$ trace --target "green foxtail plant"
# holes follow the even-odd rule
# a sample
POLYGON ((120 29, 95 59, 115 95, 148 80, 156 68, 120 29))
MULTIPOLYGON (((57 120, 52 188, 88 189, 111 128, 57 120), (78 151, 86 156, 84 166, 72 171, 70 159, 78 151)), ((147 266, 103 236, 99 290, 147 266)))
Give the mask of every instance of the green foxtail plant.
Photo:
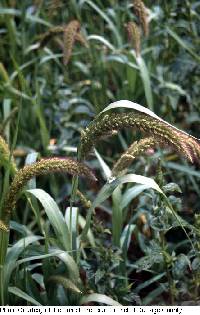
POLYGON ((140 156, 149 149, 155 147, 158 141, 153 137, 146 137, 148 138, 141 139, 141 140, 137 142, 138 141, 133 142, 130 146, 121 156, 116 162, 113 167, 112 170, 113 177, 114 176, 116 176, 123 171, 129 167, 133 160, 139 156, 140 156))
MULTIPOLYGON (((0 304, 4 304, 4 296, 2 290, 2 285, 4 282, 4 277, 3 268, 5 261, 8 246, 9 236, 9 229, 10 221, 12 213, 16 206, 17 201, 20 193, 30 179, 36 176, 45 175, 50 173, 61 172, 66 172, 72 175, 80 176, 84 176, 91 180, 96 180, 96 178, 92 172, 89 167, 80 162, 77 161, 70 158, 60 158, 56 157, 43 159, 32 164, 26 166, 21 169, 17 170, 17 169, 13 160, 11 160, 11 154, 8 146, 4 139, 0 135, 0 141, 1 163, 5 168, 10 167, 10 169, 13 169, 13 178, 11 182, 10 186, 6 192, 5 196, 2 197, 3 201, 1 206, 0 227, 0 253, 1 251, 0 260, 0 304)), ((83 197, 82 193, 79 197, 83 197)))
POLYGON ((134 46, 137 58, 140 54, 141 50, 141 35, 140 30, 136 23, 134 22, 128 22, 126 26, 127 31, 128 35, 128 38, 130 42, 134 46))
POLYGON ((0 166, 3 166, 6 170, 9 166, 10 168, 10 173, 13 174, 16 172, 17 168, 12 156, 11 155, 8 145, 5 141, 1 135, 0 138, 0 166))
POLYGON ((90 200, 88 200, 82 192, 78 189, 77 188, 76 194, 80 201, 82 205, 85 209, 89 209, 90 208, 92 204, 90 200))
POLYGON ((81 28, 80 22, 76 20, 72 20, 66 25, 51 27, 47 32, 40 36, 40 47, 44 47, 53 37, 62 34, 63 36, 63 46, 62 44, 63 50, 63 58, 64 66, 68 64, 71 57, 73 48, 76 41, 80 42, 83 45, 87 47, 88 45, 87 41, 83 35, 80 30, 81 28))
POLYGON ((75 42, 76 41, 76 37, 80 30, 80 24, 78 21, 74 20, 75 21, 71 21, 64 29, 64 33, 63 37, 64 43, 64 57, 63 62, 64 60, 64 65, 67 65, 69 61, 72 54, 72 50, 75 42))
POLYGON ((148 36, 149 32, 149 28, 148 15, 147 8, 145 6, 143 1, 141 0, 133 0, 133 5, 134 11, 139 20, 140 23, 143 29, 145 36, 148 36))
POLYGON ((33 177, 57 172, 62 172, 60 171, 66 172, 72 175, 85 176, 95 181, 95 177, 89 168, 84 164, 68 158, 64 159, 65 158, 49 158, 47 159, 42 159, 35 163, 28 165, 16 172, 16 173, 10 186, 9 191, 6 197, 4 202, 4 206, 2 210, 2 221, 5 226, 8 226, 12 211, 15 208, 18 197, 19 194, 28 181, 33 177))
MULTIPOLYGON (((126 113, 112 113, 114 112, 108 114, 102 113, 86 127, 86 129, 82 132, 81 139, 79 155, 80 158, 84 158, 88 155, 92 148, 103 136, 110 135, 112 130, 120 130, 124 128, 132 128, 138 129, 142 132, 147 133, 151 136, 152 145, 154 146, 156 142, 164 146, 170 146, 174 149, 179 153, 187 158, 191 162, 199 161, 200 157, 200 140, 180 130, 161 119, 152 112, 150 111, 140 111, 134 112, 133 111, 126 113)), ((136 149, 135 147, 135 152, 139 152, 143 151, 143 146, 145 150, 148 141, 138 142, 136 149)), ((133 155, 135 154, 133 151, 133 155)), ((116 165, 115 168, 116 171, 116 165)))
POLYGON ((16 107, 12 109, 10 113, 7 117, 2 123, 1 125, 0 123, 0 134, 3 135, 4 135, 4 132, 7 125, 8 125, 15 115, 17 113, 18 109, 17 107, 16 107))

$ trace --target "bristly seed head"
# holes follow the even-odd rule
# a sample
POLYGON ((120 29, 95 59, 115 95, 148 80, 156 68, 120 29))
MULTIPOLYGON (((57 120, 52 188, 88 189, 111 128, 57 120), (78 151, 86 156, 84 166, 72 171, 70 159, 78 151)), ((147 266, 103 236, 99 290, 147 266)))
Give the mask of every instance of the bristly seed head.
POLYGON ((138 17, 139 20, 142 26, 145 36, 148 36, 149 32, 149 28, 148 15, 147 10, 142 0, 133 0, 133 5, 135 13, 138 17))
POLYGON ((63 61, 66 66, 67 65, 71 57, 74 44, 77 40, 79 42, 86 47, 89 47, 88 43, 86 39, 80 31, 81 26, 79 21, 75 20, 71 20, 67 25, 56 26, 51 28, 45 33, 41 36, 40 43, 40 47, 44 47, 49 41, 52 37, 57 36, 55 35, 63 34, 63 56, 64 54, 63 61))
POLYGON ((76 193, 79 198, 79 199, 81 203, 84 207, 85 209, 89 209, 90 208, 92 204, 90 200, 87 199, 81 191, 77 189, 76 193))
POLYGON ((96 180, 95 176, 89 168, 84 164, 68 158, 64 159, 65 158, 46 158, 48 159, 43 159, 38 162, 28 165, 21 169, 16 173, 14 178, 11 184, 8 194, 4 203, 4 207, 2 212, 4 217, 3 220, 6 224, 8 224, 11 212, 15 207, 18 197, 19 193, 30 179, 36 176, 43 175, 51 173, 60 172, 66 172, 72 175, 85 176, 92 180, 96 180))
POLYGON ((75 20, 74 20, 69 23, 68 23, 64 29, 63 37, 64 45, 64 65, 67 65, 69 61, 72 54, 72 50, 78 34, 80 30, 80 25, 79 21, 75 20))
POLYGON ((3 166, 7 168, 10 167, 10 170, 13 175, 16 172, 17 168, 15 163, 12 156, 11 158, 10 155, 10 151, 8 145, 2 137, 0 135, 0 166, 3 166))
POLYGON ((0 221, 0 230, 5 232, 9 232, 9 227, 6 225, 5 224, 1 219, 0 221))
POLYGON ((132 45, 133 43, 134 49, 135 47, 136 56, 138 57, 140 55, 141 49, 141 35, 140 30, 136 23, 132 22, 128 22, 126 26, 127 31, 129 40, 132 45))
POLYGON ((120 130, 123 128, 137 128, 146 133, 150 134, 160 144, 164 144, 172 146, 178 152, 186 157, 190 162, 199 161, 200 157, 200 141, 196 139, 188 134, 179 130, 172 126, 158 119, 148 115, 144 113, 132 113, 116 113, 106 114, 102 115, 89 124, 84 131, 81 136, 80 153, 81 158, 86 157, 92 148, 98 141, 104 135, 108 134, 113 130, 120 130))
POLYGON ((135 141, 121 156, 114 165, 112 171, 113 176, 116 176, 123 171, 129 167, 133 160, 139 156, 140 156, 150 148, 152 148, 159 142, 153 137, 150 137, 142 139, 139 142, 135 141))

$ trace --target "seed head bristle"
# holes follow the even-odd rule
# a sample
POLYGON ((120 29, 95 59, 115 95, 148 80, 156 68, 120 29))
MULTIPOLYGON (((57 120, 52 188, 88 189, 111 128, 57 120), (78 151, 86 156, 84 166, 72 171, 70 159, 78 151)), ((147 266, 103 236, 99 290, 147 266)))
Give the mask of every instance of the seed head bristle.
POLYGON ((84 208, 89 209, 91 206, 92 205, 90 200, 88 200, 80 190, 77 190, 76 193, 79 198, 79 199, 81 203, 84 207, 84 208))
POLYGON ((91 123, 89 125, 84 131, 81 136, 80 153, 81 157, 83 158, 87 156, 93 146, 101 139, 102 135, 106 135, 108 133, 112 130, 120 130, 123 128, 137 128, 144 132, 149 134, 154 137, 156 141, 160 144, 164 145, 168 145, 172 147, 182 155, 184 155, 190 162, 194 162, 196 160, 200 161, 200 142, 193 137, 160 120, 148 115, 144 113, 132 113, 117 113, 105 114, 99 117, 91 123))
MULTIPOLYGON (((67 25, 64 29, 63 37, 64 45, 64 65, 67 65, 69 61, 72 54, 72 50, 78 34, 79 34, 80 29, 80 25, 79 21, 75 20, 74 20, 67 24, 67 25)), ((80 41, 80 37, 79 35, 79 39, 80 41)))
POLYGON ((66 172, 72 175, 85 176, 92 180, 96 180, 95 176, 89 168, 84 164, 68 158, 67 159, 61 158, 50 158, 46 159, 42 159, 35 163, 26 166, 18 171, 17 172, 11 184, 8 194, 4 203, 4 207, 2 213, 4 213, 5 217, 3 221, 8 223, 10 215, 12 211, 15 207, 18 197, 19 193, 30 179, 36 176, 43 175, 51 173, 60 172, 66 172))
POLYGON ((0 166, 3 166, 7 168, 10 167, 10 170, 13 175, 16 172, 17 168, 15 163, 12 157, 10 157, 10 153, 11 154, 7 143, 5 141, 1 135, 0 138, 0 166))
POLYGON ((16 114, 18 110, 18 108, 16 107, 12 109, 10 113, 7 117, 2 123, 0 126, 0 134, 2 134, 3 136, 6 127, 8 124, 13 118, 16 114))
POLYGON ((56 284, 61 285, 66 289, 76 293, 80 294, 82 293, 78 287, 71 280, 61 275, 53 275, 48 278, 47 283, 51 283, 52 282, 56 284))
MULTIPOLYGON (((80 22, 76 20, 72 20, 66 25, 56 26, 51 28, 45 33, 41 35, 40 36, 40 47, 44 47, 49 41, 53 37, 60 34, 63 34, 63 45, 59 41, 59 45, 63 48, 63 56, 64 54, 63 61, 66 66, 67 65, 71 57, 74 44, 77 40, 79 42, 86 47, 90 47, 86 39, 82 33, 80 31, 80 22)), ((59 40, 57 37, 57 41, 59 40)))
POLYGON ((1 219, 0 222, 0 230, 4 231, 5 232, 9 232, 9 227, 6 225, 4 223, 1 219))
POLYGON ((136 56, 138 57, 140 55, 141 49, 141 35, 140 30, 136 23, 132 22, 128 22, 126 26, 127 31, 129 40, 132 45, 133 43, 134 49, 135 47, 136 56))
POLYGON ((114 165, 112 171, 113 176, 115 176, 117 175, 129 167, 133 160, 139 156, 140 156, 150 148, 152 148, 159 142, 153 137, 150 137, 142 139, 139 142, 135 141, 121 156, 114 165))
POLYGON ((148 36, 149 32, 149 28, 148 15, 147 10, 142 0, 133 0, 133 4, 135 13, 137 15, 140 22, 142 26, 145 36, 148 36))

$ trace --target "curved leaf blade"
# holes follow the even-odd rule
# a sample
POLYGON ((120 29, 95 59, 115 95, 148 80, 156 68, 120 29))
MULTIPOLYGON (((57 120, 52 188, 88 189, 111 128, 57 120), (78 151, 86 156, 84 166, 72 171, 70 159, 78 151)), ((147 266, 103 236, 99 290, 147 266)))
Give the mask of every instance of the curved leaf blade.
POLYGON ((33 305, 37 306, 41 306, 41 304, 29 295, 23 291, 16 287, 9 287, 8 289, 9 293, 11 293, 25 300, 33 305))
POLYGON ((31 194, 37 198, 40 202, 44 208, 44 209, 53 228, 58 240, 61 244, 63 248, 64 249, 68 251, 71 249, 70 235, 69 230, 66 223, 64 219, 64 217, 53 198, 47 193, 44 190, 40 189, 32 189, 26 191, 31 194))
POLYGON ((94 293, 89 295, 84 296, 81 300, 81 303, 82 305, 85 304, 92 302, 100 303, 105 304, 111 306, 121 306, 121 304, 109 297, 103 294, 94 293))

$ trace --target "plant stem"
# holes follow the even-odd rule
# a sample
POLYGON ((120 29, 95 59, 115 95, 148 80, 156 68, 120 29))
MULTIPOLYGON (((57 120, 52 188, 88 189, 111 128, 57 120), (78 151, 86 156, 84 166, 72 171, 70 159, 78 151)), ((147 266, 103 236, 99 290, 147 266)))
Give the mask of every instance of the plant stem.
MULTIPOLYGON (((162 232, 160 232, 161 246, 162 246, 163 256, 165 264, 167 277, 169 286, 170 301, 171 305, 174 305, 174 299, 173 280, 171 276, 170 270, 169 267, 170 262, 167 260, 170 260, 166 257, 170 254, 167 253, 167 245, 164 233, 162 232)), ((170 257, 171 259, 171 256, 170 257)))
POLYGON ((122 210, 119 205, 120 200, 121 196, 121 187, 117 187, 113 193, 112 196, 113 203, 112 220, 112 230, 113 246, 119 247, 120 249, 120 239, 122 231, 122 220, 123 222, 122 210))
POLYGON ((5 300, 4 283, 4 267, 5 261, 8 245, 9 237, 9 233, 5 231, 0 230, 0 305, 5 305, 5 300))
POLYGON ((78 176, 73 176, 72 184, 72 188, 70 200, 70 220, 69 225, 71 240, 71 245, 72 255, 76 262, 78 262, 78 254, 76 244, 76 237, 72 232, 72 208, 75 201, 75 199, 78 187, 78 176))

